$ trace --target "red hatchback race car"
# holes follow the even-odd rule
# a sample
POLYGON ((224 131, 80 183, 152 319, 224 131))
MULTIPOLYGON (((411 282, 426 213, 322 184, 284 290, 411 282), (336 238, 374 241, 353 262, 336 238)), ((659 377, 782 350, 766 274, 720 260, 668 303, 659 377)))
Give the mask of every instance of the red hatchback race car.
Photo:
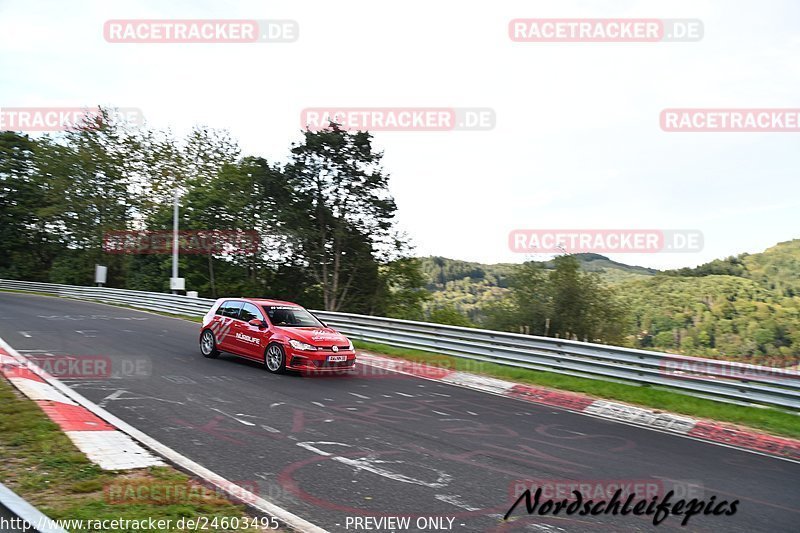
POLYGON ((356 356, 353 344, 343 335, 327 326, 306 309, 294 303, 274 300, 250 298, 222 298, 217 300, 203 319, 200 335, 200 350, 206 358, 216 358, 222 351, 263 363, 267 370, 273 373, 280 373, 286 370, 294 370, 310 372, 339 372, 355 369, 356 356))

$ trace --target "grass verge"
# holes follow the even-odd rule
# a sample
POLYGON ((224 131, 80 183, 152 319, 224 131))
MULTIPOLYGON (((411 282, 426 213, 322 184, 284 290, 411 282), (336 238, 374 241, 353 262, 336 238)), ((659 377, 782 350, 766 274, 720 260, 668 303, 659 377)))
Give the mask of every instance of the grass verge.
MULTIPOLYGON (((209 520, 236 517, 240 520, 246 516, 244 506, 233 503, 211 489, 200 488, 186 475, 170 467, 158 467, 129 471, 105 471, 94 465, 44 413, 37 404, 21 395, 7 380, 0 378, 0 479, 11 489, 53 519, 113 520, 117 519, 144 520, 151 518, 155 520, 170 519, 173 527, 165 530, 177 531, 178 520, 203 518, 209 520), (140 496, 170 489, 181 496, 167 500, 140 496)), ((227 529, 218 526, 217 531, 261 531, 254 528, 227 529)), ((130 531, 130 528, 120 529, 109 528, 103 531, 130 531)), ((89 531, 72 527, 69 531, 89 531)))
POLYGON ((557 389, 583 393, 599 398, 618 401, 695 417, 733 423, 787 437, 800 438, 800 415, 766 407, 750 407, 699 398, 658 387, 630 385, 539 371, 459 358, 446 355, 361 341, 353 341, 356 348, 379 354, 387 355, 422 363, 429 363, 441 367, 494 377, 522 383, 534 384, 557 389))

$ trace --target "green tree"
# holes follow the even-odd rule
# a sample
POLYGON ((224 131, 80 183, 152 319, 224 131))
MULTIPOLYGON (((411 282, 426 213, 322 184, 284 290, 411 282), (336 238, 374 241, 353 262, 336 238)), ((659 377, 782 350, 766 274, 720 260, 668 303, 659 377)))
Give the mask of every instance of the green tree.
POLYGON ((424 320, 423 304, 430 299, 430 293, 425 287, 426 279, 421 267, 421 261, 417 258, 400 258, 379 266, 379 277, 378 292, 375 296, 371 314, 410 320, 424 320))
POLYGON ((306 131, 302 142, 292 147, 290 162, 285 169, 287 183, 293 192, 292 201, 282 210, 283 226, 293 252, 302 256, 307 262, 306 268, 320 288, 325 310, 338 311, 364 305, 365 295, 373 296, 376 292, 378 281, 377 267, 381 257, 387 257, 402 248, 393 229, 396 206, 388 190, 388 177, 380 166, 382 154, 373 150, 371 134, 364 132, 348 133, 332 123, 330 128, 316 132, 306 131))
MULTIPOLYGON (((516 322, 515 326, 523 326, 527 332, 537 335, 548 335, 552 330, 550 323, 553 316, 553 304, 551 280, 541 264, 533 262, 527 262, 520 265, 511 277, 510 285, 515 305, 512 315, 516 322)), ((518 330, 518 327, 513 327, 512 331, 518 330)), ((498 315, 493 315, 496 319, 498 315)))
POLYGON ((447 306, 441 308, 433 309, 430 314, 429 319, 430 322, 449 325, 465 327, 476 327, 478 326, 467 317, 451 306, 447 306))
POLYGON ((0 132, 0 277, 44 281, 48 280, 48 272, 53 261, 61 249, 42 219, 41 212, 49 207, 45 192, 46 184, 36 167, 36 155, 42 148, 26 135, 9 132, 0 132))
POLYGON ((50 277, 51 281, 67 283, 92 283, 94 264, 106 264, 109 268, 109 286, 122 284, 124 257, 105 254, 102 248, 105 232, 125 228, 136 212, 140 198, 135 185, 134 174, 129 163, 132 159, 130 139, 134 136, 128 124, 118 121, 110 110, 100 109, 99 114, 86 116, 82 122, 59 137, 44 137, 38 141, 39 148, 36 153, 36 164, 45 195, 45 207, 38 211, 50 230, 68 250, 60 255, 54 262, 50 277))
POLYGON ((523 331, 531 334, 612 343, 622 343, 629 327, 627 311, 614 290, 602 283, 598 275, 581 271, 579 262, 574 256, 564 255, 555 258, 552 262, 552 270, 546 271, 540 263, 528 262, 519 266, 511 278, 511 295, 506 303, 487 307, 487 325, 492 328, 515 332, 523 331))

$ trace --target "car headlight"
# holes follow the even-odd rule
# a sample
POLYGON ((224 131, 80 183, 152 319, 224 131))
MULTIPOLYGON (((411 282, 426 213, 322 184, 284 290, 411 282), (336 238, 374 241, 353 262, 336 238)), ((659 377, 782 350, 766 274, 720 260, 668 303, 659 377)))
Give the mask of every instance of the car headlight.
POLYGON ((354 351, 354 346, 351 340, 348 339, 348 344, 349 342, 348 349, 350 351, 354 351))
POLYGON ((316 351, 317 349, 316 347, 311 345, 294 339, 290 339, 289 343, 291 347, 298 350, 307 351, 316 351))

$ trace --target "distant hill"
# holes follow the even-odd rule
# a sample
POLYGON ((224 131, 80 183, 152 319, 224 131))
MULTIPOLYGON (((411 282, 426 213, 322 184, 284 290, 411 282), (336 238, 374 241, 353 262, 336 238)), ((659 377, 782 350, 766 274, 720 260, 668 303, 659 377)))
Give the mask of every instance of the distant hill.
MULTIPOLYGON (((423 270, 428 278, 430 290, 442 289, 448 282, 469 278, 473 280, 486 280, 491 284, 501 287, 507 287, 508 276, 512 273, 516 264, 509 263, 486 264, 475 262, 469 262, 437 256, 430 256, 421 258, 423 270)), ((581 264, 582 269, 589 272, 596 272, 608 281, 621 281, 656 275, 660 271, 656 269, 629 265, 611 260, 603 255, 591 253, 583 253, 573 255, 581 264)), ((552 269, 552 261, 539 262, 545 269, 552 269)))
MULTIPOLYGON (((583 270, 589 272, 597 272, 606 281, 610 283, 615 283, 654 276, 660 272, 656 269, 638 266, 633 266, 611 260, 603 255, 590 253, 574 254, 579 261, 583 270)), ((544 262, 545 268, 552 268, 552 262, 544 262)))
MULTIPOLYGON (((629 345, 695 355, 785 366, 800 362, 800 239, 780 243, 762 252, 715 260, 697 267, 664 271, 619 263, 597 254, 575 254, 583 270, 598 273, 607 284, 614 286, 630 315, 629 345)), ((430 308, 453 307, 479 324, 483 316, 480 309, 509 295, 509 279, 516 265, 506 263, 490 265, 438 257, 426 257, 421 259, 433 299, 426 305, 430 308)), ((549 262, 542 262, 544 269, 553 267, 549 262)))
POLYGON ((451 307, 475 320, 479 313, 480 308, 502 299, 507 294, 509 278, 516 265, 503 263, 490 265, 433 256, 421 258, 422 269, 428 280, 426 288, 431 291, 433 298, 427 305, 428 309, 451 307))
POLYGON ((777 244, 761 253, 751 254, 746 253, 724 259, 718 259, 697 267, 666 271, 668 275, 699 277, 718 274, 723 275, 730 275, 750 279, 770 290, 789 297, 800 295, 800 239, 796 239, 777 244))
MULTIPOLYGON (((517 265, 512 263, 487 264, 457 260, 438 256, 421 257, 422 268, 428 280, 427 289, 432 292, 433 298, 428 304, 428 308, 452 307, 475 320, 479 318, 479 309, 504 297, 508 292, 509 278, 517 265)), ((659 270, 620 263, 598 254, 585 253, 575 255, 584 271, 597 272, 606 282, 613 284, 655 276, 659 270)), ((549 261, 539 263, 546 269, 551 269, 553 264, 549 261)))

